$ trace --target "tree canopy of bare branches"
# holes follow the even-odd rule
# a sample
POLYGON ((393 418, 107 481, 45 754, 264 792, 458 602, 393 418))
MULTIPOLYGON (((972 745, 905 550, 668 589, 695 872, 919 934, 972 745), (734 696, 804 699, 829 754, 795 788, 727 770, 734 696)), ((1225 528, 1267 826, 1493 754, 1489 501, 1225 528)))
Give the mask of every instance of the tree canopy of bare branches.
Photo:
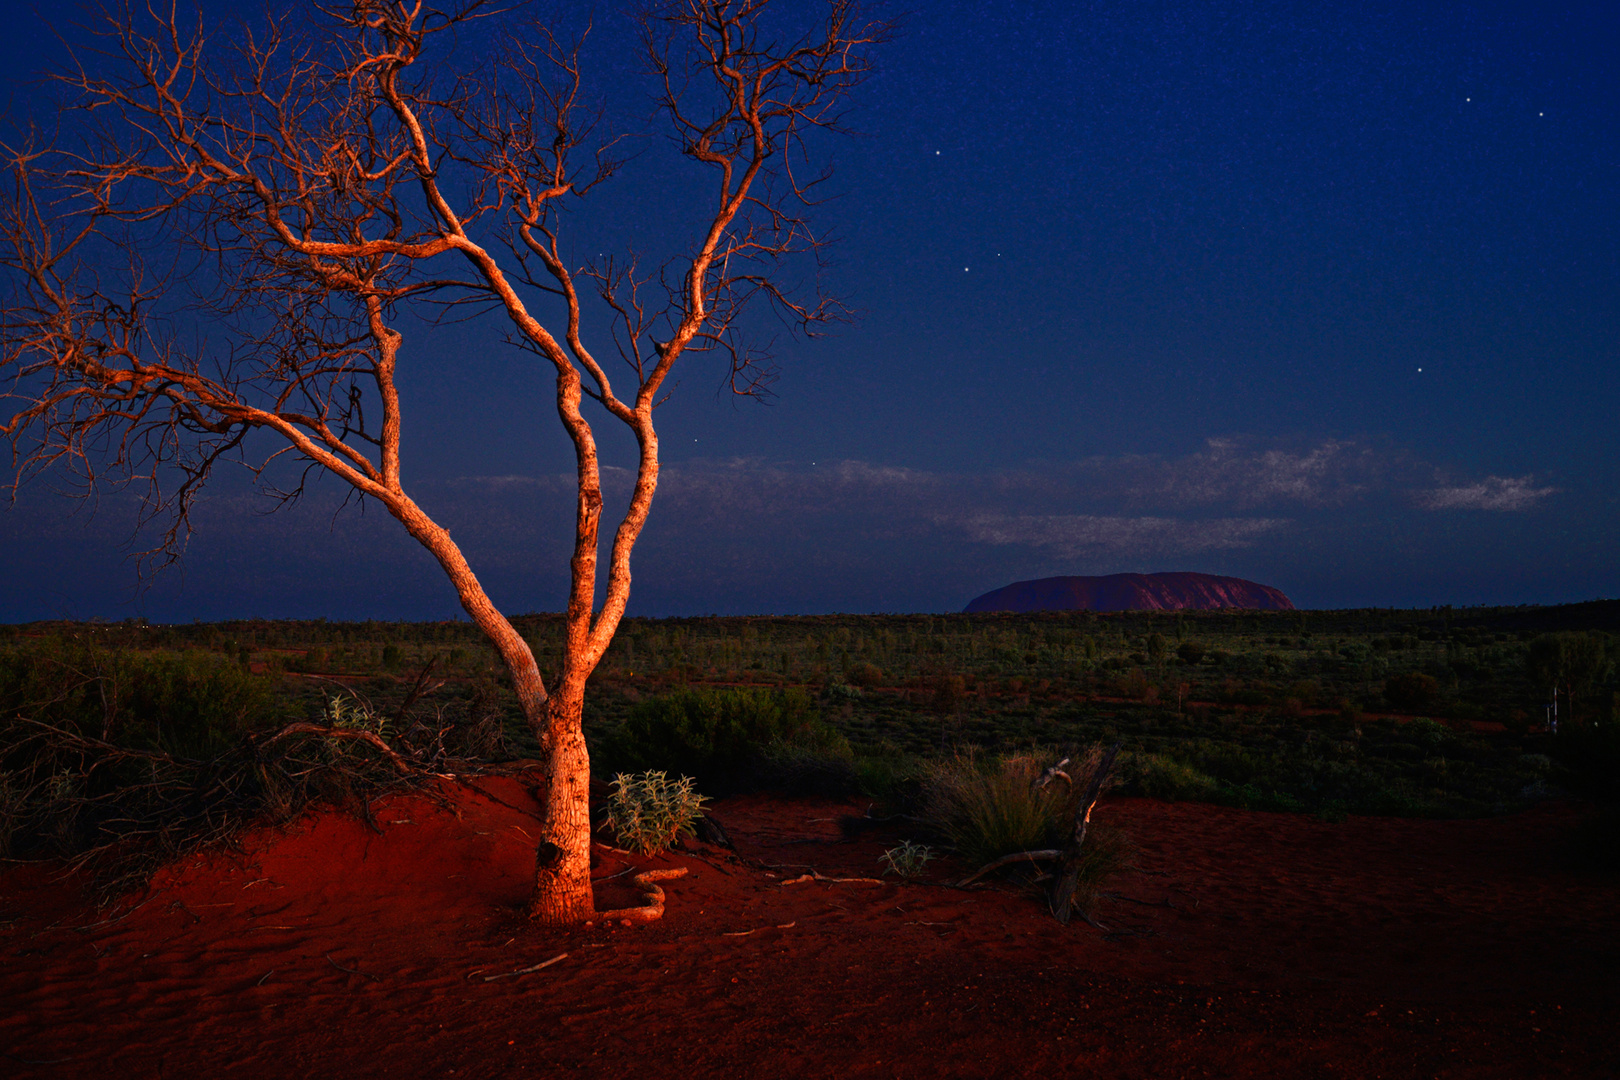
POLYGON ((687 353, 716 357, 738 393, 761 393, 771 377, 769 357, 749 342, 747 311, 766 308, 806 333, 842 312, 831 298, 791 287, 795 257, 815 259, 822 241, 807 219, 818 182, 813 143, 835 131, 887 28, 841 0, 780 12, 760 0, 669 0, 636 16, 661 130, 711 185, 682 250, 647 268, 633 256, 579 261, 571 213, 627 163, 626 131, 607 131, 588 91, 579 40, 476 0, 434 9, 421 0, 315 5, 224 31, 172 9, 117 6, 103 12, 95 38, 58 77, 66 99, 51 131, 22 133, 6 146, 7 188, 0 202, 0 259, 6 278, 0 358, 6 383, 0 429, 9 439, 18 483, 45 469, 66 470, 92 488, 103 476, 143 484, 145 512, 161 531, 160 558, 179 554, 196 494, 221 462, 242 461, 265 477, 293 475, 273 496, 295 499, 313 475, 330 476, 380 505, 432 554, 508 669, 525 713, 549 759, 548 821, 539 845, 532 917, 559 925, 590 918, 588 762, 580 721, 586 680, 609 645, 629 600, 631 555, 658 486, 659 446, 653 411, 687 353), (406 438, 397 377, 413 359, 406 330, 460 319, 493 321, 554 385, 557 414, 574 448, 578 482, 565 655, 549 687, 526 642, 492 603, 453 538, 410 497, 400 463, 406 438), (603 507, 597 426, 624 425, 639 451, 633 494, 611 537, 598 605, 603 507), (458 74, 456 43, 480 35, 496 44, 458 74), (814 7, 811 25, 786 25, 814 7))

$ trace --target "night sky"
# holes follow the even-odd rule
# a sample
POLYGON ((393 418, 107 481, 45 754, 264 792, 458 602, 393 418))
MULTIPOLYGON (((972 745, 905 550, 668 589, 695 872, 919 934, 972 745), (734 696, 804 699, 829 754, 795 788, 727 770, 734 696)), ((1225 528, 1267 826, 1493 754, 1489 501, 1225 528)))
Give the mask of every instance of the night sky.
MULTIPOLYGON (((631 615, 955 611, 981 592, 1031 576, 1184 570, 1242 576, 1281 588, 1301 608, 1565 602, 1620 595, 1620 142, 1620 9, 1612 3, 929 3, 918 5, 856 99, 856 137, 829 142, 837 196, 815 215, 838 238, 827 280, 859 316, 820 340, 776 339, 783 371, 771 406, 730 398, 712 361, 687 364, 660 419, 665 478, 635 560, 631 615)), ((36 481, 0 519, 0 620, 144 616, 157 622, 242 617, 455 618, 460 608, 437 567, 379 507, 337 513, 336 487, 274 516, 243 478, 221 473, 203 507, 183 567, 138 584, 129 497, 109 492, 93 515, 36 481)), ((499 606, 511 613, 561 608, 572 525, 572 465, 547 372, 488 329, 405 327, 406 488, 452 531, 499 606)), ((655 137, 577 221, 577 251, 679 251, 702 207, 704 179, 655 137)), ((645 126, 646 91, 621 18, 603 6, 586 52, 588 82, 615 120, 645 126)), ((6 71, 28 72, 58 51, 27 5, 9 4, 6 71)), ((632 443, 602 424, 605 461, 630 466, 632 443)), ((10 115, 37 107, 37 91, 14 90, 10 115)))

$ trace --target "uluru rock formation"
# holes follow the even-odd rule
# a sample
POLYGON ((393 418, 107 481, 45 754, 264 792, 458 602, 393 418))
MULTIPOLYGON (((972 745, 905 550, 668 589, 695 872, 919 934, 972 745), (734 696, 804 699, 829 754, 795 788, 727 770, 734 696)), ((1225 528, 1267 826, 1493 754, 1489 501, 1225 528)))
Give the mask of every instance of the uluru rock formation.
POLYGON ((1190 572, 1169 572, 1150 574, 1126 573, 1102 576, 1067 576, 1016 582, 977 597, 963 609, 968 613, 1001 611, 1024 612, 1055 610, 1086 610, 1097 611, 1215 609, 1294 610, 1294 604, 1278 589, 1243 579, 1190 572))

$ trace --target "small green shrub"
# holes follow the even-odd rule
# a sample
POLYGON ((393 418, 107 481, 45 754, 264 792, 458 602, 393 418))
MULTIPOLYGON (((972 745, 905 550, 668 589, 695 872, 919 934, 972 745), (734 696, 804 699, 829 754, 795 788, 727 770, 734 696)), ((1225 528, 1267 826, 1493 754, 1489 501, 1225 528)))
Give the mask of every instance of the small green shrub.
POLYGON ((818 796, 830 798, 845 798, 858 793, 860 782, 854 756, 846 743, 835 746, 807 746, 778 742, 768 747, 761 753, 756 778, 759 786, 794 796, 818 796))
POLYGON ((1088 785, 1101 754, 1094 748, 1080 762, 1064 767, 1071 781, 1056 778, 1038 787, 1048 762, 1025 754, 988 761, 965 755, 927 767, 922 780, 923 820, 970 865, 975 867, 1012 853, 1063 846, 1071 835, 1079 793, 1088 785))
POLYGON ((1444 724, 1429 718, 1415 718, 1405 724, 1405 731, 1414 742, 1431 749, 1443 745, 1450 736, 1450 729, 1444 724))
POLYGON ((849 685, 863 689, 872 689, 883 685, 885 674, 882 669, 871 663, 864 663, 853 668, 847 673, 846 680, 849 685))
POLYGON ((615 776, 608 809, 608 822, 621 846, 642 855, 654 855, 669 849, 681 834, 692 834, 706 798, 695 791, 693 778, 685 776, 673 781, 663 771, 653 770, 636 775, 620 773, 615 776))
POLYGON ((1167 801, 1206 800, 1213 798, 1219 786, 1216 780, 1188 764, 1162 755, 1146 753, 1131 755, 1123 769, 1128 785, 1134 793, 1167 801))
POLYGON ((1434 677, 1425 673, 1416 671, 1393 676, 1386 680, 1384 691, 1385 698, 1394 708, 1413 710, 1425 708, 1438 696, 1439 684, 1434 677))
POLYGON ((884 876, 891 872, 906 880, 919 876, 928 862, 934 857, 933 848, 910 841, 904 841, 900 845, 885 851, 878 860, 885 864, 884 876))
POLYGON ((854 761, 856 793, 878 800, 892 813, 911 812, 919 806, 921 799, 921 782, 925 769, 921 760, 889 744, 879 747, 877 752, 859 754, 854 761))

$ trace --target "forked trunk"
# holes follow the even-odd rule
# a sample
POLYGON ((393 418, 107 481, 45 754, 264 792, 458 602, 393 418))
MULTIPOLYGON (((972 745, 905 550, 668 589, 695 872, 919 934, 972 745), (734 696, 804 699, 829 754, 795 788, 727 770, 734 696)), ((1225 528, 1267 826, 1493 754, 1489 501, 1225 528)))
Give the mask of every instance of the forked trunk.
POLYGON ((584 680, 569 680, 558 686, 546 706, 550 738, 549 775, 543 801, 546 815, 537 847, 535 887, 527 910, 530 918, 541 925, 558 926, 578 924, 593 918, 595 911, 590 872, 589 758, 582 728, 584 680))

